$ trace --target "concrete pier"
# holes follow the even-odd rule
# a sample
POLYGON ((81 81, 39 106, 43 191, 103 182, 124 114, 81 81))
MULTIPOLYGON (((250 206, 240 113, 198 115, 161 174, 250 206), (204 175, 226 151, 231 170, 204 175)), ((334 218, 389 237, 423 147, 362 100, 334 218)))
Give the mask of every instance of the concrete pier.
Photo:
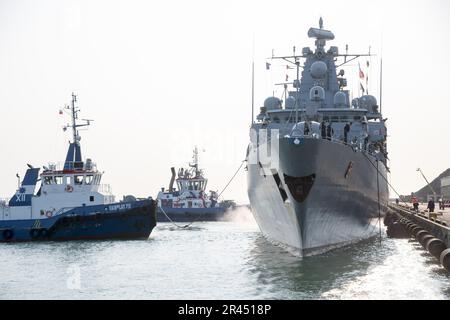
POLYGON ((439 260, 441 264, 446 270, 450 272, 450 227, 450 211, 447 207, 445 210, 437 210, 432 213, 426 211, 423 205, 419 207, 419 212, 415 212, 411 204, 390 204, 391 212, 385 217, 385 223, 388 227, 388 236, 395 237, 404 237, 409 235, 413 237, 428 251, 439 260))
MULTIPOLYGON (((426 209, 427 205, 420 204, 418 213, 414 212, 412 204, 401 204, 397 205, 393 204, 389 207, 392 209, 403 217, 410 220, 419 225, 425 229, 431 234, 445 243, 447 247, 450 247, 450 208, 446 208, 445 210, 435 210, 435 215, 429 213, 426 209)), ((438 206, 436 203, 436 209, 438 206)))

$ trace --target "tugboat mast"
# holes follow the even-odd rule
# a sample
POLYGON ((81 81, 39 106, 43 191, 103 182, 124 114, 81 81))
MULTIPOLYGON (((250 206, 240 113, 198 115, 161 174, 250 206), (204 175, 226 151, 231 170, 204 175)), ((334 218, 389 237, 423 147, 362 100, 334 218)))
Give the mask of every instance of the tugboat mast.
POLYGON ((191 168, 192 167, 195 168, 195 177, 197 177, 199 172, 198 169, 198 150, 197 146, 195 146, 193 154, 193 164, 189 164, 191 168))
POLYGON ((82 119, 82 120, 87 122, 82 124, 77 124, 78 116, 79 109, 74 105, 77 100, 76 94, 72 93, 72 98, 71 105, 64 108, 70 110, 70 114, 72 122, 71 125, 68 124, 62 128, 65 132, 70 126, 72 130, 73 141, 69 142, 69 149, 66 158, 64 166, 64 170, 73 170, 74 166, 82 167, 83 165, 80 142, 81 138, 78 132, 78 128, 82 127, 89 126, 92 120, 82 119))
MULTIPOLYGON (((89 126, 92 120, 82 119, 87 122, 83 124, 77 124, 76 120, 78 119, 78 113, 80 110, 75 106, 75 102, 77 102, 77 97, 72 91, 72 99, 70 108, 68 105, 67 109, 70 109, 71 113, 71 115, 72 125, 71 125, 73 137, 73 143, 79 146, 80 136, 79 136, 77 128, 82 127, 89 126)), ((64 129, 67 129, 67 125, 66 128, 64 129)))

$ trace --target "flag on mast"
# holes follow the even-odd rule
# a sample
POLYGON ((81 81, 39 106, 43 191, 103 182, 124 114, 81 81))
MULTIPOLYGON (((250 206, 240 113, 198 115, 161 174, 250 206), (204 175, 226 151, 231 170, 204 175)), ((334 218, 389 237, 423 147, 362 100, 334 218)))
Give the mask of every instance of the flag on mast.
POLYGON ((361 68, 360 63, 358 63, 359 71, 359 75, 360 79, 364 79, 365 77, 364 73, 361 68))

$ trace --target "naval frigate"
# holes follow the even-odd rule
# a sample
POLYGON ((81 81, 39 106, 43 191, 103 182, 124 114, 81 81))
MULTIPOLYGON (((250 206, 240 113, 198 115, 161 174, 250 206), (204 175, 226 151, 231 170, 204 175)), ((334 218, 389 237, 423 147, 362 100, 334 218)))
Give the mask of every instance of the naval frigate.
POLYGON ((291 83, 281 83, 284 87, 283 99, 273 96, 266 99, 250 129, 251 141, 247 150, 247 168, 248 194, 253 214, 264 236, 301 257, 315 255, 377 235, 380 218, 386 213, 388 200, 387 163, 387 129, 376 98, 360 89, 352 100, 344 69, 337 71, 338 67, 372 54, 339 54, 338 47, 332 46, 326 49, 326 42, 334 39, 334 33, 323 28, 323 21, 320 17, 319 28, 309 28, 308 37, 315 40, 315 49, 306 47, 298 54, 288 55, 271 57, 291 64, 297 72, 296 79, 291 83))

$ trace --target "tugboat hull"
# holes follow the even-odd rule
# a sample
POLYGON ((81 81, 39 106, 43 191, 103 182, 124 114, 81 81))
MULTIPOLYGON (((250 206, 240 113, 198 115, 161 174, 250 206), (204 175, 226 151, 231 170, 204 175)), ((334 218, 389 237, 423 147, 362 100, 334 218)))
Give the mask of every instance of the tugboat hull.
POLYGON ((41 219, 18 220, 0 221, 0 242, 41 241, 62 241, 77 240, 110 239, 147 239, 156 225, 156 202, 152 200, 145 200, 133 202, 125 202, 105 205, 87 206, 75 208, 49 218, 41 219))
POLYGON ((168 222, 171 220, 177 222, 207 221, 219 221, 223 219, 227 213, 227 209, 222 207, 208 208, 179 208, 163 207, 157 209, 157 222, 168 222), (166 217, 169 216, 170 220, 166 217))

